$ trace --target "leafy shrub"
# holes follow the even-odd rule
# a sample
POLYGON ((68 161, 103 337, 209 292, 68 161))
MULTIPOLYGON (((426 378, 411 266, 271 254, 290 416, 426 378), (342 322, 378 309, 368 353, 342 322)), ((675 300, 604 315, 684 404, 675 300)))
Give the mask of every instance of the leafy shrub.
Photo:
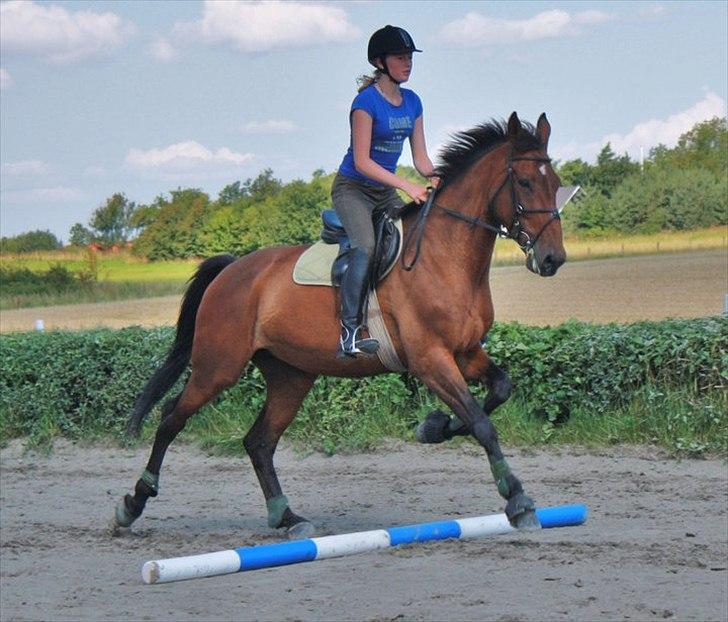
POLYGON ((716 317, 696 320, 673 320, 627 324, 593 325, 570 321, 556 327, 533 328, 512 324, 495 325, 488 349, 495 361, 508 370, 517 391, 521 393, 531 409, 544 412, 550 421, 558 421, 576 406, 587 407, 599 412, 626 402, 632 392, 647 384, 688 387, 695 392, 706 392, 726 389, 728 384, 728 319, 716 317))
POLYGON ((8 296, 43 293, 58 293, 76 290, 89 285, 89 277, 85 274, 76 275, 61 264, 55 264, 47 272, 35 272, 25 268, 10 268, 0 267, 0 282, 3 296, 8 296))
POLYGON ((53 234, 47 230, 36 230, 9 237, 4 237, 0 238, 0 250, 4 253, 22 253, 40 251, 47 251, 60 249, 62 245, 61 241, 53 234))
MULTIPOLYGON (((721 395, 728 385, 728 318, 692 319, 605 326, 571 322, 555 327, 528 327, 517 324, 497 324, 489 335, 487 348, 495 362, 506 369, 514 382, 516 402, 554 422, 574 409, 596 416, 630 402, 636 392, 674 387, 693 395, 721 395)), ((173 337, 173 328, 129 328, 117 331, 101 330, 82 332, 15 333, 0 337, 0 433, 3 438, 26 435, 44 440, 58 434, 73 437, 100 435, 121 437, 135 397, 163 359, 173 337)), ((406 436, 413 424, 438 403, 417 380, 409 376, 393 374, 361 380, 320 378, 307 398, 291 432, 295 436, 329 452, 341 447, 367 447, 383 436, 406 436)), ((230 442, 239 444, 265 402, 264 383, 260 373, 250 366, 239 383, 192 420, 192 429, 214 431, 220 417, 230 419, 230 442)), ((477 396, 483 397, 483 387, 473 387, 477 396)))

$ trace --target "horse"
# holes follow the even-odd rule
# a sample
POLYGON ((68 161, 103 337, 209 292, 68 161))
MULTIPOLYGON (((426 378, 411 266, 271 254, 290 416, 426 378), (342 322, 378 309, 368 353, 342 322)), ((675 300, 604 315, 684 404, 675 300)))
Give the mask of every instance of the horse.
MULTIPOLYGON (((425 210, 411 203, 401 214, 405 238, 417 238, 416 259, 398 266, 376 287, 382 314, 398 356, 409 373, 417 377, 453 411, 455 417, 432 412, 418 434, 425 442, 439 442, 458 434, 471 434, 485 450, 497 490, 506 502, 505 513, 512 526, 522 529, 538 528, 535 506, 503 455, 490 414, 510 397, 512 384, 507 374, 491 361, 481 341, 493 323, 494 311, 489 284, 489 274, 496 236, 510 237, 524 252, 528 269, 544 277, 553 276, 566 259, 556 198, 559 181, 547 153, 551 126, 543 113, 534 128, 513 112, 507 121, 492 120, 457 134, 441 152, 438 173, 441 179, 436 198, 425 210), (470 392, 468 382, 483 382, 489 391, 482 407, 470 392)), ((174 341, 164 361, 136 399, 128 426, 129 434, 137 434, 144 418, 189 367, 190 374, 181 392, 165 402, 147 465, 131 494, 127 494, 115 510, 115 527, 128 528, 142 513, 149 498, 158 496, 160 469, 168 446, 201 407, 237 382, 249 362, 261 371, 267 389, 265 405, 243 440, 266 501, 269 527, 283 530, 291 538, 309 537, 316 529, 307 519, 293 512, 282 488, 272 461, 276 447, 318 375, 358 378, 389 372, 376 357, 342 359, 337 356, 339 331, 336 288, 296 285, 291 277, 294 265, 307 246, 262 248, 239 258, 225 254, 208 259, 199 266, 183 297, 174 341)))

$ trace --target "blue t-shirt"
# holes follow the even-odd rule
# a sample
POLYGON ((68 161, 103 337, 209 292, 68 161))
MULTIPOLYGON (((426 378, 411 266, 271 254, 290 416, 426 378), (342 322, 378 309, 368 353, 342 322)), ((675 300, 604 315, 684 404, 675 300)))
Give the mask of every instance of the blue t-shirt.
MULTIPOLYGON (((420 99, 412 90, 401 88, 402 102, 399 106, 395 106, 385 99, 373 84, 359 93, 352 103, 350 117, 354 110, 361 109, 368 113, 373 120, 370 156, 372 160, 394 174, 402 150, 404 140, 410 137, 413 131, 415 120, 422 115, 423 108, 420 99)), ((339 168, 339 172, 348 177, 380 186, 378 182, 360 174, 356 169, 354 163, 352 143, 351 138, 349 148, 339 168)))

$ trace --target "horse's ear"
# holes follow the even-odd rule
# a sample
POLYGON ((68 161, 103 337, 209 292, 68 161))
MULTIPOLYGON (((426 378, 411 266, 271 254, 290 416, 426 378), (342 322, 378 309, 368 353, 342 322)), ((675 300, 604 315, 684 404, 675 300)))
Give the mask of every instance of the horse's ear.
POLYGON ((537 122, 536 130, 536 134, 545 149, 547 149, 550 135, 551 131, 550 123, 548 121, 545 113, 542 113, 539 118, 537 122))
POLYGON ((521 129, 521 123, 519 119, 516 110, 510 116, 508 122, 508 133, 509 137, 514 138, 518 134, 521 129))

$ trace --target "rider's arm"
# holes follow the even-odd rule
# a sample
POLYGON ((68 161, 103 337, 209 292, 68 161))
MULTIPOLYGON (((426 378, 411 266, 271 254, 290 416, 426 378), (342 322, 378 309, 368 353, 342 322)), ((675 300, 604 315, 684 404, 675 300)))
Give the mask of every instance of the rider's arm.
POLYGON ((400 177, 387 170, 372 160, 370 155, 373 121, 371 116, 363 110, 357 109, 352 112, 352 147, 355 168, 360 174, 385 185, 403 190, 418 203, 427 199, 427 192, 425 188, 400 177))
POLYGON ((416 169, 422 176, 427 178, 434 182, 433 185, 437 185, 438 178, 435 175, 435 169, 429 157, 427 152, 424 131, 423 119, 420 115, 415 121, 414 128, 410 138, 410 145, 414 164, 416 169))

